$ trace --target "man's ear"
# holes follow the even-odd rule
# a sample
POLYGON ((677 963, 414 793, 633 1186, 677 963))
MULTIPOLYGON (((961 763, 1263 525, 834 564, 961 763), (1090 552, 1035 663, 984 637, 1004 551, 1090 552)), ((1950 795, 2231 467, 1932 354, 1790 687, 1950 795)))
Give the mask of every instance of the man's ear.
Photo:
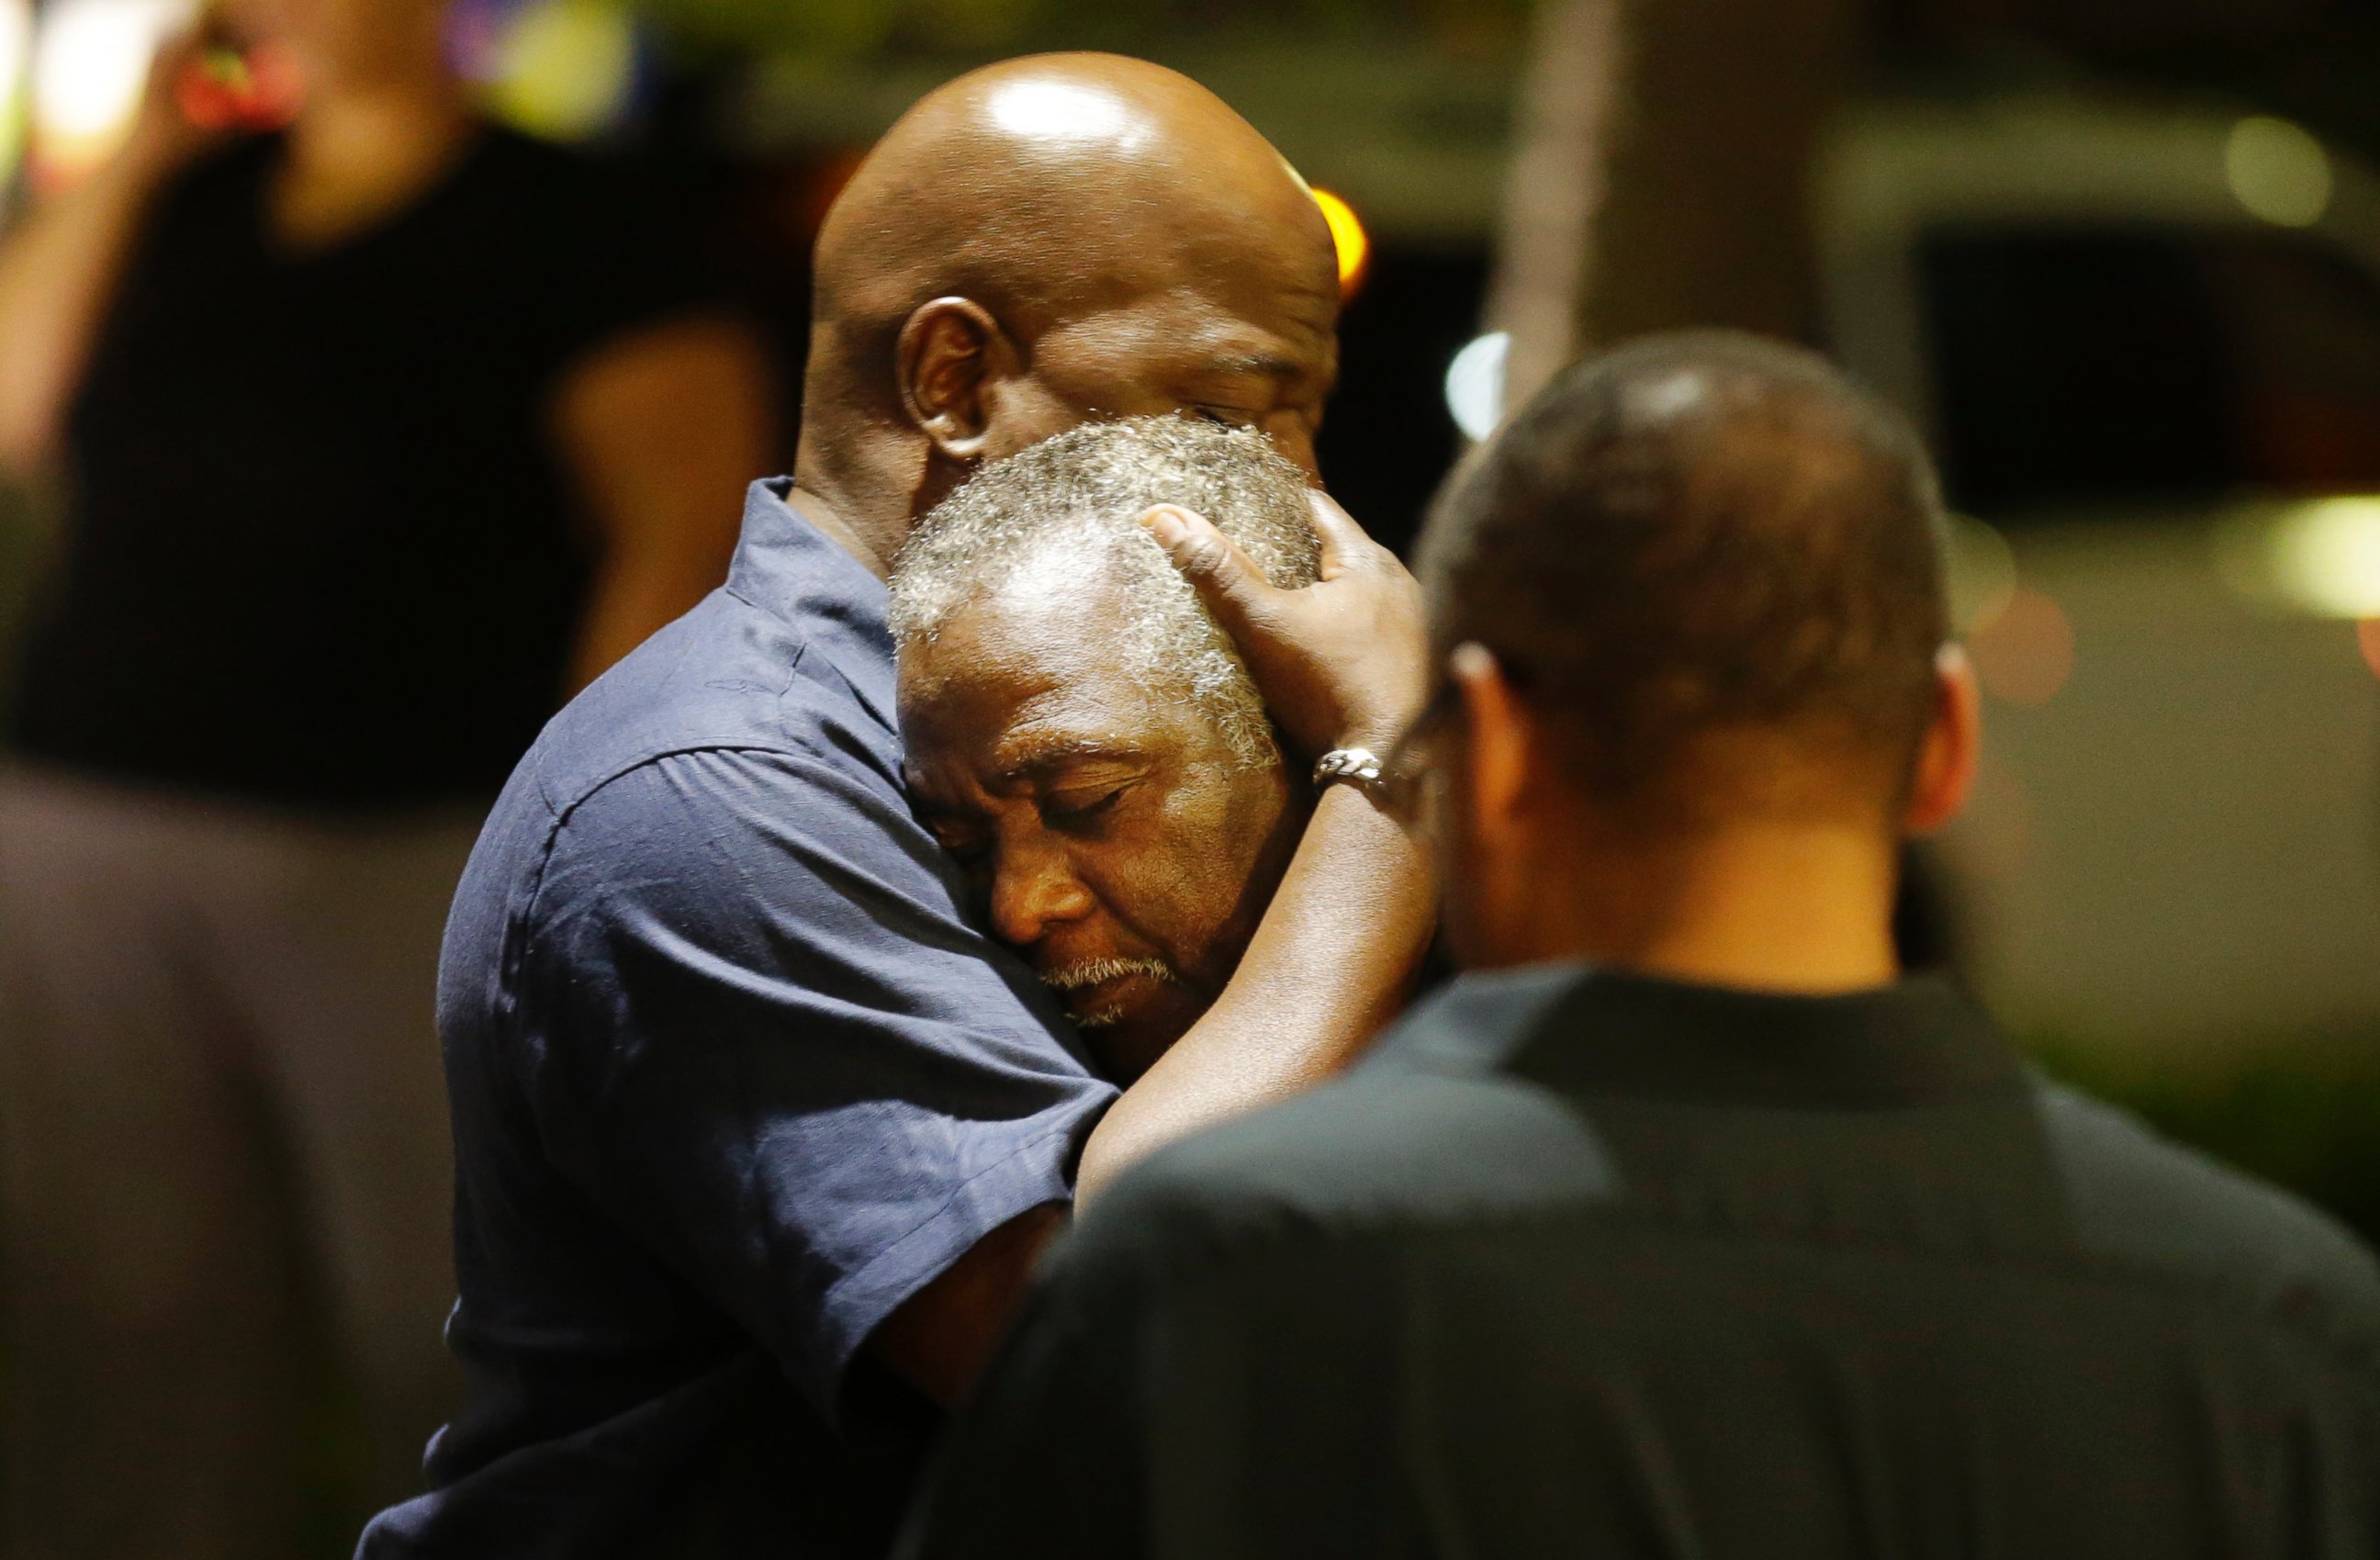
POLYGON ((1537 738, 1536 727, 1490 650, 1475 642, 1464 642, 1451 653, 1447 668, 1463 705, 1466 736, 1461 746, 1474 828, 1484 836, 1500 836, 1511 829, 1531 789, 1537 738))
POLYGON ((1015 372, 1016 356, 1012 343, 990 312, 971 299, 946 296, 922 305, 905 320, 897 342, 896 359, 905 413, 946 459, 961 465, 971 464, 982 456, 990 421, 986 392, 993 378, 1015 372))
POLYGON ((1921 748, 1902 821, 1904 831, 1912 836, 1926 834, 1946 825, 1963 807, 1974 781, 1981 751, 1981 695, 1973 666, 1962 647, 1949 643, 1937 653, 1934 711, 1921 748))

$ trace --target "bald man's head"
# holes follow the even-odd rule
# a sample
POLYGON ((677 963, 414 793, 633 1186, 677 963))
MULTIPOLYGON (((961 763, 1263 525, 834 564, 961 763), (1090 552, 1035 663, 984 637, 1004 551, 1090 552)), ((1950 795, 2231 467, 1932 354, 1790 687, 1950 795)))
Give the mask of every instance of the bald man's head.
POLYGON ((1087 419, 1184 410, 1266 429, 1287 455, 1312 469, 1312 440, 1335 369, 1337 269, 1329 230, 1304 183, 1272 147, 1222 102, 1182 75, 1123 56, 1078 54, 1026 57, 968 73, 924 98, 882 139, 831 211, 817 247, 813 334, 799 471, 802 483, 876 538, 892 539, 983 460, 1012 453, 1087 419))

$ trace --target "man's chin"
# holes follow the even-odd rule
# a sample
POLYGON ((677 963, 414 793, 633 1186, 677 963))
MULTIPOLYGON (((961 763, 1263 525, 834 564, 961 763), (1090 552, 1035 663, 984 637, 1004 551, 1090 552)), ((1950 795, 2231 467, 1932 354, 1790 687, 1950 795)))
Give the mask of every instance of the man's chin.
POLYGON ((1153 957, 1108 957, 1078 961, 1057 971, 1041 972, 1040 978, 1056 992, 1105 1073, 1126 1083, 1145 1072, 1195 1022, 1207 1004, 1188 991, 1170 965, 1153 957))

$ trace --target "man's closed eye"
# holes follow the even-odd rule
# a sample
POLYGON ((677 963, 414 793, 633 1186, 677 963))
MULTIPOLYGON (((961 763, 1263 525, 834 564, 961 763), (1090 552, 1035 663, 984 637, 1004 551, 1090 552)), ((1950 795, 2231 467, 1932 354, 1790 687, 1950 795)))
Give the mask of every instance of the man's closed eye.
POLYGON ((1071 792, 1056 792, 1046 797, 1041 804, 1041 811, 1046 820, 1054 824, 1088 823, 1112 811, 1131 788, 1128 784, 1071 792))

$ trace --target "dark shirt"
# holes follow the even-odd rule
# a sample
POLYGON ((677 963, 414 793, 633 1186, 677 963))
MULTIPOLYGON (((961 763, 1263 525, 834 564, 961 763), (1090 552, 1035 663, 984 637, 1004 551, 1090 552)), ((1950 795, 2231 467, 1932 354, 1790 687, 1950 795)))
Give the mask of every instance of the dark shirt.
POLYGON ((626 175, 573 153, 489 128, 433 187, 382 222, 325 249, 286 253, 269 236, 264 200, 283 145, 277 137, 239 142, 189 168, 160 191, 143 224, 66 427, 68 551, 35 623, 15 720, 14 744, 35 759, 91 773, 256 801, 331 807, 409 805, 492 797, 560 699, 592 552, 554 447, 554 393, 566 372, 612 338, 707 301, 679 221, 626 175))
POLYGON ((891 1312, 987 1234, 1027 1209, 1068 1199, 1080 1144, 1116 1091, 1092 1074, 1062 1019, 1026 971, 967 922, 965 882, 907 808, 893 720, 894 669, 883 585, 759 483, 727 586, 604 675, 550 725, 506 787, 467 869, 447 933, 439 1001, 456 1144, 458 1300, 448 1335, 470 1378, 467 1407, 431 1445, 429 1495, 382 1516, 362 1540, 363 1556, 881 1555, 937 1416, 857 1349, 891 1312))
POLYGON ((1107 1193, 1061 1251, 978 1404, 961 1419, 910 1555, 1671 1557, 2366 1558, 2380 1551, 2380 1275, 2370 1253, 2310 1209, 2031 1075, 1985 1019, 1935 982, 1834 999, 1754 996, 1551 966, 1462 981, 1414 1016, 1354 1078, 1158 1155, 1107 1193))

